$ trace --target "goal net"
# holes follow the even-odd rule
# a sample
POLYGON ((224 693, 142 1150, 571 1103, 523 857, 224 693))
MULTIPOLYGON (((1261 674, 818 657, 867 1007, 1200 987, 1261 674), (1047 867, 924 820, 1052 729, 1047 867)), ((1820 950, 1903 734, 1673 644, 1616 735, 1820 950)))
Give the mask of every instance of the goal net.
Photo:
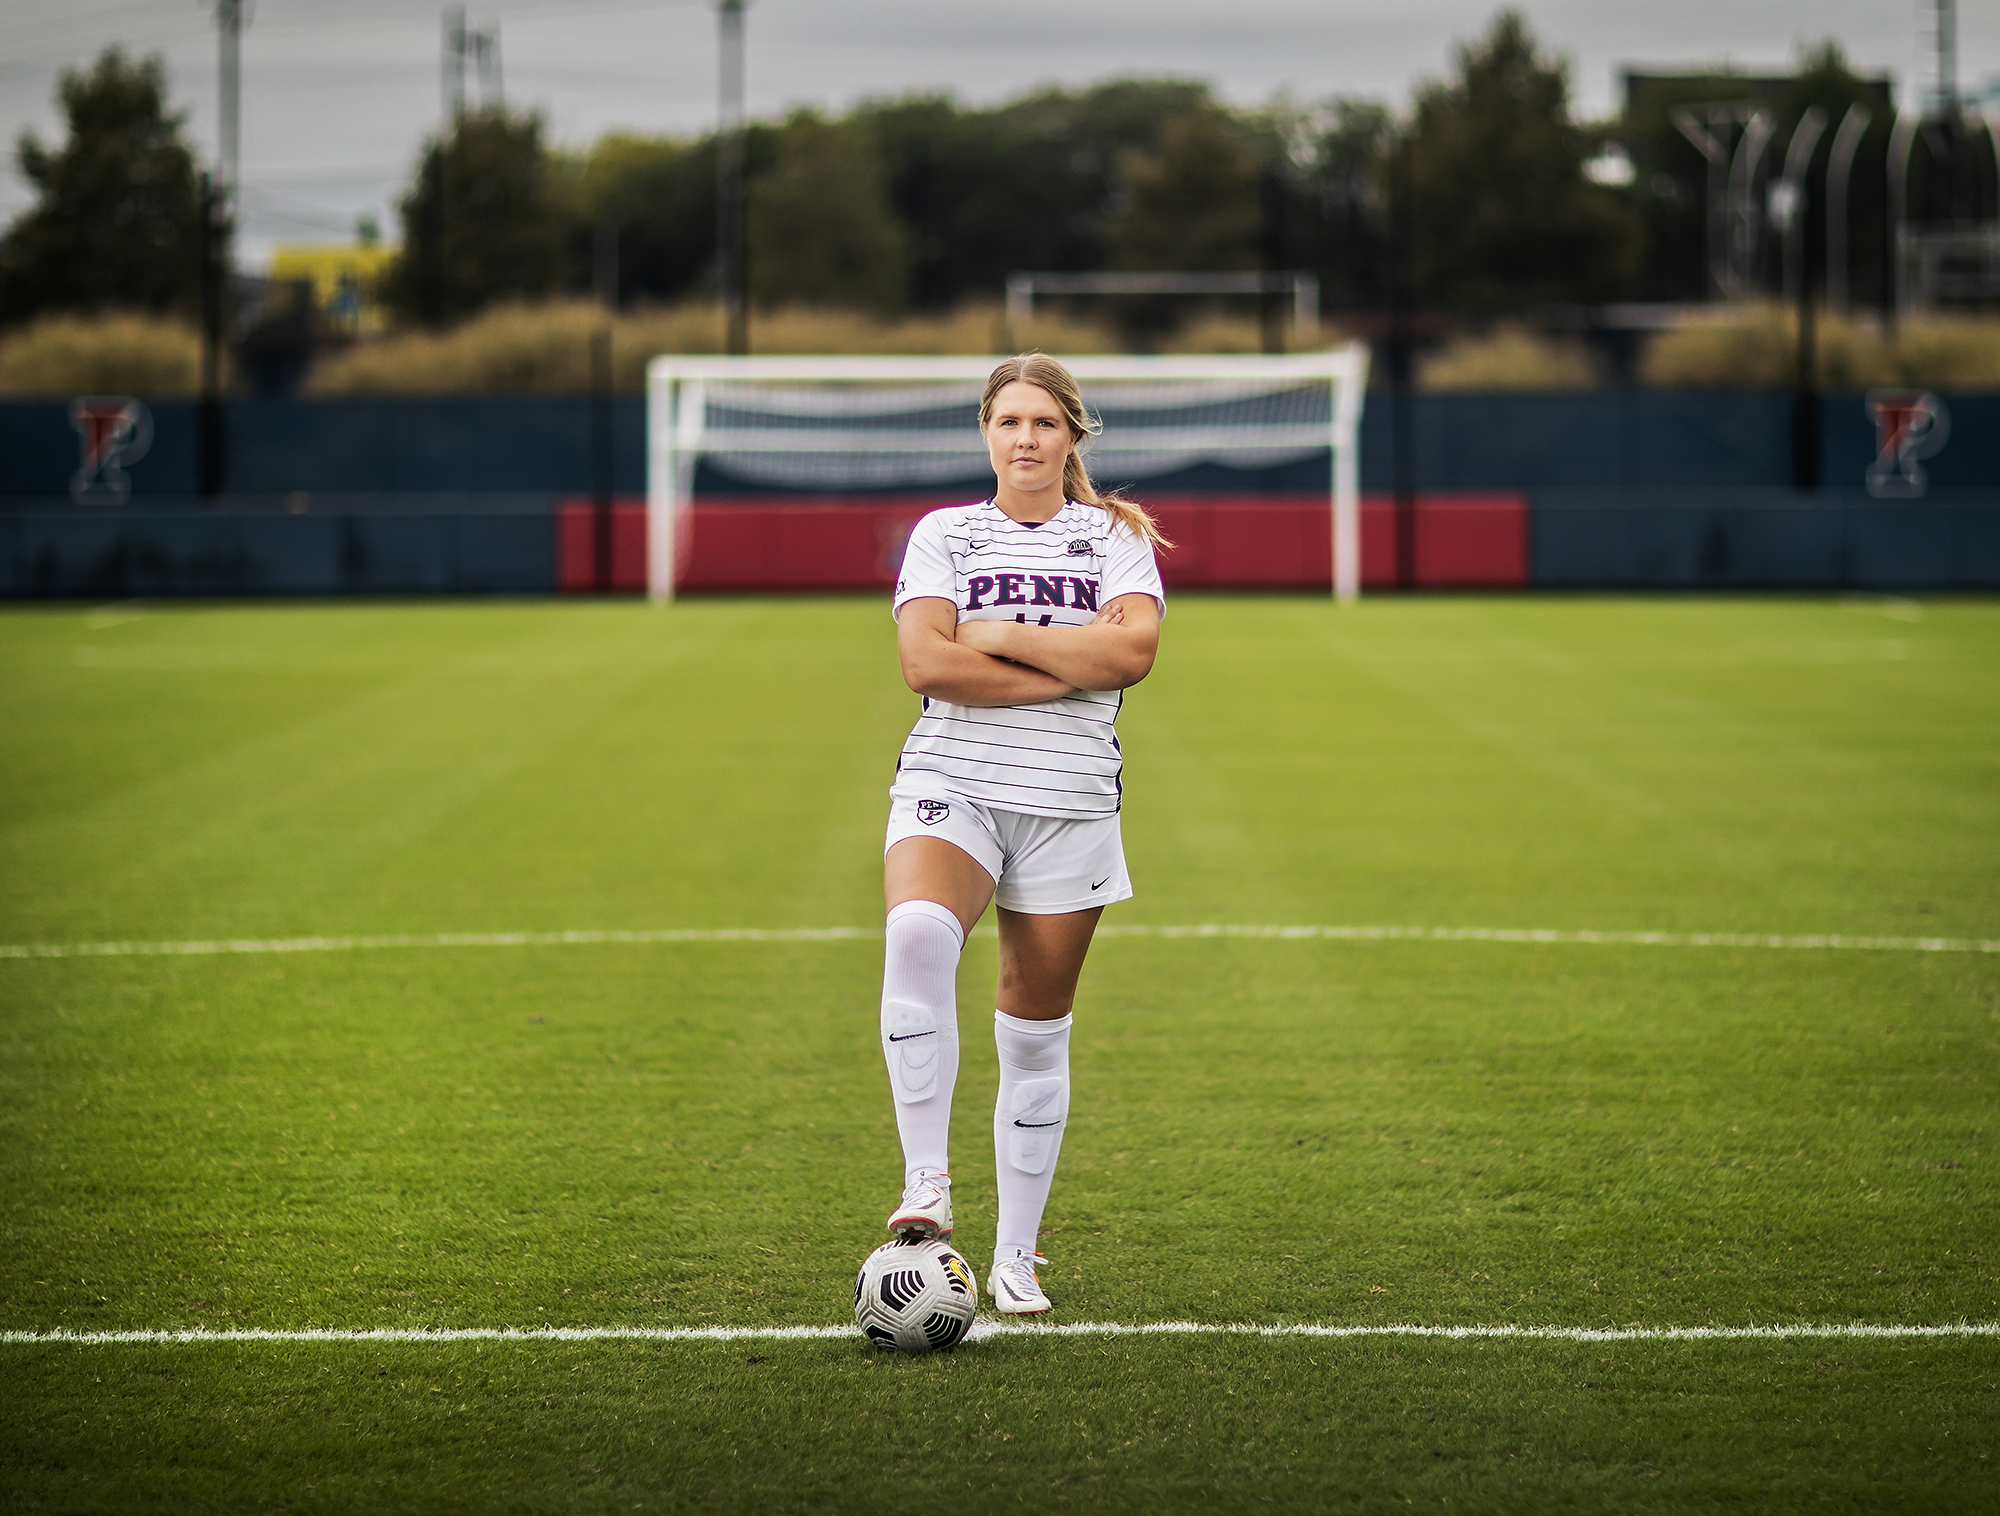
MULTIPOLYGON (((990 494, 993 480, 975 418, 992 357, 656 357, 648 367, 648 585, 654 599, 672 599, 690 556, 690 508, 703 481, 736 490, 823 495, 938 492, 940 502, 990 494)), ((1235 471, 1304 466, 1323 483, 1332 520, 1332 582, 1337 598, 1352 601, 1359 589, 1358 435, 1367 367, 1366 348, 1354 344, 1325 352, 1272 356, 1088 356, 1064 358, 1103 428, 1084 451, 1094 482, 1130 490, 1143 502, 1147 483, 1171 481, 1204 464, 1235 471)))

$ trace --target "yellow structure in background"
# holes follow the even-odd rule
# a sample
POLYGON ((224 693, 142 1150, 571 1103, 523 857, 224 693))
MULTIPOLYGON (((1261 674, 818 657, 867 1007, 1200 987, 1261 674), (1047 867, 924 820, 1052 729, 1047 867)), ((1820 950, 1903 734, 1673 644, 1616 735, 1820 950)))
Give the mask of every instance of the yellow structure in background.
POLYGON ((355 336, 383 331, 387 321, 380 297, 381 277, 400 249, 380 244, 333 246, 280 246, 273 254, 269 275, 275 282, 310 282, 315 307, 324 313, 335 329, 355 336))

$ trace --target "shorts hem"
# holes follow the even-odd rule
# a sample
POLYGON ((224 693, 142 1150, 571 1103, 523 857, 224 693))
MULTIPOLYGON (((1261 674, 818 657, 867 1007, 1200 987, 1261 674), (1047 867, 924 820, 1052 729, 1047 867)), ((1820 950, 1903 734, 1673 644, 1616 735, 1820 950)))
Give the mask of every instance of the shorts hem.
POLYGON ((1133 898, 1135 892, 1129 885, 1121 891, 1107 895, 1101 893, 1088 895, 1068 903, 1038 903, 1031 905, 1014 903, 1000 899, 997 890, 994 903, 1001 908, 1020 914, 1048 915, 1068 914, 1118 903, 1133 898))
POLYGON ((997 889, 1001 879, 1001 871, 955 838, 932 831, 914 829, 887 836, 883 851, 885 861, 889 851, 903 841, 921 837, 943 842, 955 848, 970 859, 989 875, 997 889))

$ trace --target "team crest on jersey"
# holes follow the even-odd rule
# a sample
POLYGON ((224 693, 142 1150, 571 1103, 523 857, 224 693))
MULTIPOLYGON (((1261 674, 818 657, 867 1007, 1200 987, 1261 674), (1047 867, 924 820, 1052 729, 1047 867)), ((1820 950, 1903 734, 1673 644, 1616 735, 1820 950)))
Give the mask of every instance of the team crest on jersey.
POLYGON ((921 822, 927 826, 935 826, 945 819, 949 812, 948 803, 927 799, 916 802, 916 811, 921 822))
POLYGON ((1067 545, 1067 555, 1079 557, 1093 555, 1096 551, 1096 544, 1088 539, 1072 539, 1067 545))

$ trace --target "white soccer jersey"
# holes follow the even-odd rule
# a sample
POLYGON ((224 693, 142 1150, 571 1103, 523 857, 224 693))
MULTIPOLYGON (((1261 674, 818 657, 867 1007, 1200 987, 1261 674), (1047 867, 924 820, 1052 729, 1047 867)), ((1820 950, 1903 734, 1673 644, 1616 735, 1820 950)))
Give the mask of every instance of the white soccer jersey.
MULTIPOLYGON (((1117 596, 1142 591, 1165 607, 1162 583, 1151 545, 1097 507, 1069 501, 1050 521, 1031 526, 1015 522, 990 501, 931 511, 912 530, 894 598, 895 613, 909 600, 931 597, 950 600, 958 609, 958 620, 1013 620, 1046 626, 1085 626, 1117 596)), ((1122 758, 1114 727, 1123 692, 1081 692, 1061 699, 1013 707, 970 707, 928 698, 898 760, 898 777, 935 773, 958 793, 998 809, 1051 817, 1096 817, 1116 814, 1120 803, 1122 758)))

